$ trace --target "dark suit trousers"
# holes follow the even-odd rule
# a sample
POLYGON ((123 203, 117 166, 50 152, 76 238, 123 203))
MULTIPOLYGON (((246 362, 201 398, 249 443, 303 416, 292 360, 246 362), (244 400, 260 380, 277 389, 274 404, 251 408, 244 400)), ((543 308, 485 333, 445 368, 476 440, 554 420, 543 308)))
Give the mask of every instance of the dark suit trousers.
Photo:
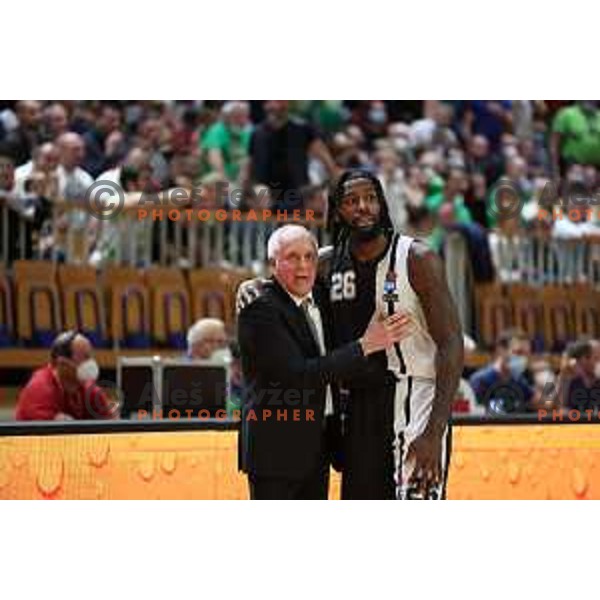
MULTIPOLYGON (((327 449, 321 456, 320 462, 314 470, 303 479, 294 479, 282 477, 267 477, 255 474, 248 475, 251 500, 328 500, 328 495, 330 460, 329 453, 327 449)), ((324 446, 327 448, 327 439, 324 446)))

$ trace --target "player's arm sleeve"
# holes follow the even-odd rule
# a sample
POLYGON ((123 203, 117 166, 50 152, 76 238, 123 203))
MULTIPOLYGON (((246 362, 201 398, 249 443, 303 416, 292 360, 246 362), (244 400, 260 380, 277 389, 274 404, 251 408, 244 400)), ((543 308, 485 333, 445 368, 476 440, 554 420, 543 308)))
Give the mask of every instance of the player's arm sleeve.
POLYGON ((241 311, 238 324, 238 339, 242 354, 246 354, 255 365, 257 370, 285 386, 307 389, 328 384, 339 378, 347 377, 358 369, 364 368, 366 362, 359 342, 353 342, 337 349, 322 357, 306 358, 275 308, 270 304, 259 299, 241 311))

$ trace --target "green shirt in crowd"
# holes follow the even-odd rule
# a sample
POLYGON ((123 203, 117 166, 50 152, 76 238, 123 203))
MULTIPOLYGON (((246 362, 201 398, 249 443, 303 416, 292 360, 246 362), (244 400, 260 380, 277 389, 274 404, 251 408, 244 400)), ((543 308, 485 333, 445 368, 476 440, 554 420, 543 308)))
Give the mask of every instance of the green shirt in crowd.
POLYGON ((553 131, 562 134, 561 151, 562 158, 571 163, 591 164, 600 166, 600 110, 585 111, 579 104, 561 109, 557 114, 553 123, 553 131))
POLYGON ((217 122, 208 128, 200 140, 200 144, 205 153, 203 170, 205 174, 211 170, 208 161, 207 155, 210 150, 216 149, 221 151, 223 156, 225 172, 230 181, 236 181, 238 177, 242 161, 248 156, 251 135, 251 131, 248 127, 238 131, 232 129, 221 122, 217 122))

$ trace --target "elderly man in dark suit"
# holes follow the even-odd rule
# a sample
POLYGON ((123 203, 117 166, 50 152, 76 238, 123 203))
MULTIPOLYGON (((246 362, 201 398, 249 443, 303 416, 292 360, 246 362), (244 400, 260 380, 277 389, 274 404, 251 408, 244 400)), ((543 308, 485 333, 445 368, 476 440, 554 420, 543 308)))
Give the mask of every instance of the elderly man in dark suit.
POLYGON ((298 225, 285 225, 273 233, 269 240, 267 252, 273 275, 260 297, 241 310, 238 322, 238 333, 246 391, 242 414, 242 427, 240 436, 242 469, 248 474, 251 499, 327 499, 330 456, 328 442, 336 380, 366 366, 367 355, 391 347, 410 332, 409 320, 405 315, 396 314, 384 320, 375 314, 361 339, 328 352, 329 305, 319 286, 315 286, 318 257, 317 242, 307 229, 298 225))

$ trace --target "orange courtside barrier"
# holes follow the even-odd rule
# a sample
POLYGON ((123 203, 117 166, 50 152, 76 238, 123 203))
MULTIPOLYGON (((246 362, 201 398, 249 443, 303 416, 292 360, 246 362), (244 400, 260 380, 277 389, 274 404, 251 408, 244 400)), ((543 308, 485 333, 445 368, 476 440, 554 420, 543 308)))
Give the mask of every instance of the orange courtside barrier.
MULTIPOLYGON (((187 499, 247 499, 246 480, 237 470, 237 433, 233 431, 200 430, 196 431, 178 431, 0 436, 0 499, 187 499)), ((540 498, 546 499, 600 498, 600 425, 507 425, 455 427, 453 460, 449 480, 448 497, 456 499, 540 498)), ((336 474, 332 481, 331 498, 339 497, 339 478, 336 474)))

